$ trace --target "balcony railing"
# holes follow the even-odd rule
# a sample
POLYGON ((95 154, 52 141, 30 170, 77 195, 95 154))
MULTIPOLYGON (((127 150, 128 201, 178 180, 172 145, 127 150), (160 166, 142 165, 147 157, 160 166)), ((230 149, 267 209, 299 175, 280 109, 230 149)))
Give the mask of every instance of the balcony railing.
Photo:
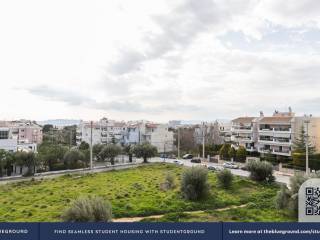
POLYGON ((292 143, 292 141, 290 140, 286 141, 288 140, 271 139, 259 139, 258 141, 259 143, 275 145, 291 145, 292 143))
POLYGON ((259 132, 279 132, 290 133, 292 132, 291 128, 259 128, 259 132))

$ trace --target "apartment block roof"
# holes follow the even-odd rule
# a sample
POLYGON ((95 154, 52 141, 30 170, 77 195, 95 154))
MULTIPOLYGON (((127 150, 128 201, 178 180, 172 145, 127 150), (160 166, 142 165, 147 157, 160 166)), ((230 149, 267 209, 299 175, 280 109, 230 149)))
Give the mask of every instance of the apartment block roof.
POLYGON ((234 123, 238 123, 247 124, 252 122, 256 117, 238 117, 240 118, 233 119, 232 122, 234 123))
POLYGON ((264 118, 260 119, 259 124, 290 124, 292 119, 294 118, 292 117, 286 117, 282 116, 284 117, 262 117, 264 118))

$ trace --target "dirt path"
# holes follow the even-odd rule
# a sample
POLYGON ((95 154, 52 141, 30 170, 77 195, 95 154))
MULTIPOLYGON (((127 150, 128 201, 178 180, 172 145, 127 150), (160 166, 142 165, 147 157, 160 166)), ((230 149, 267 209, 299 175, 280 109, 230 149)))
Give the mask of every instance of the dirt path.
MULTIPOLYGON (((133 217, 123 218, 113 219, 113 222, 138 222, 146 218, 150 218, 157 219, 161 218, 165 215, 163 214, 161 215, 155 215, 140 217, 133 217)), ((243 204, 243 205, 236 206, 232 206, 224 208, 217 209, 214 211, 224 211, 232 209, 241 208, 243 208, 247 206, 247 204, 243 204)), ((203 211, 199 210, 201 211, 186 211, 182 213, 191 214, 200 213, 204 213, 204 211, 203 211)))

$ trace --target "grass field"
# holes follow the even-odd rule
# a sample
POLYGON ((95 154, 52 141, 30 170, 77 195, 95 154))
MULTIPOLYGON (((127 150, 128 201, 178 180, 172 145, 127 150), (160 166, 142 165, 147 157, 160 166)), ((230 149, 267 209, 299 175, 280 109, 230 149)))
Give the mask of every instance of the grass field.
MULTIPOLYGON (((210 172, 209 177, 211 192, 208 199, 196 202, 184 200, 179 192, 180 179, 183 168, 170 164, 148 164, 148 165, 136 168, 102 173, 81 175, 69 175, 51 179, 14 183, 0 186, 0 221, 4 222, 15 221, 27 222, 34 221, 60 221, 60 216, 73 200, 80 196, 97 195, 111 202, 115 218, 123 217, 146 216, 161 214, 166 214, 156 221, 295 221, 285 212, 275 210, 273 202, 278 188, 277 184, 271 185, 259 184, 248 179, 236 177, 231 189, 225 190, 217 187, 215 174, 210 172), (172 172, 175 177, 176 186, 173 190, 164 191, 160 189, 160 185, 165 181, 165 177, 168 172, 172 172), (232 209, 218 212, 216 209, 243 204, 248 204, 246 208, 232 209), (205 210, 201 213, 182 213, 183 211, 205 210)), ((148 219, 144 221, 155 221, 154 219, 148 219)))

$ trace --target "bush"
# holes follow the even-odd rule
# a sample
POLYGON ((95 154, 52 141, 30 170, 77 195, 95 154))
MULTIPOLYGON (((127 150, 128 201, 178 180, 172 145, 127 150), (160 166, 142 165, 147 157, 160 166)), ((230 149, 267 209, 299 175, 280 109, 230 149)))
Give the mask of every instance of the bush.
POLYGON ((160 184, 160 189, 164 191, 166 191, 175 187, 175 180, 174 175, 170 172, 169 171, 166 175, 165 180, 165 182, 160 184))
POLYGON ((208 170, 202 167, 192 167, 185 170, 182 175, 181 186, 181 191, 183 195, 183 197, 189 200, 198 200, 207 197, 209 193, 208 174, 208 170))
POLYGON ((230 170, 226 169, 223 170, 217 173, 217 177, 219 186, 223 187, 224 188, 230 188, 231 185, 233 180, 233 175, 230 170))
POLYGON ((173 173, 169 172, 166 174, 166 179, 165 181, 168 187, 169 189, 170 187, 170 189, 175 187, 175 177, 173 173))
POLYGON ((273 167, 271 163, 264 161, 252 160, 254 161, 250 161, 247 165, 248 170, 250 173, 251 180, 252 179, 258 181, 266 181, 271 182, 275 180, 274 176, 273 175, 273 167))
POLYGON ((64 221, 71 222, 110 222, 112 219, 112 210, 111 205, 109 202, 105 202, 102 198, 98 197, 82 197, 84 198, 79 198, 73 202, 72 206, 63 213, 62 218, 64 221))
MULTIPOLYGON (((278 193, 276 199, 276 207, 279 209, 288 209, 292 215, 296 217, 298 214, 298 194, 300 187, 308 178, 306 175, 302 174, 295 174, 294 176, 290 178, 290 191, 286 186, 282 186, 281 190, 278 193)), ((317 176, 317 174, 314 174, 310 176, 317 176)))
POLYGON ((287 185, 282 185, 281 188, 281 190, 277 193, 275 202, 277 210, 278 209, 283 209, 287 208, 290 200, 291 196, 289 189, 285 186, 287 185))
POLYGON ((247 153, 245 148, 243 146, 239 146, 239 147, 236 152, 236 161, 243 162, 247 161, 246 160, 246 157, 247 153))

